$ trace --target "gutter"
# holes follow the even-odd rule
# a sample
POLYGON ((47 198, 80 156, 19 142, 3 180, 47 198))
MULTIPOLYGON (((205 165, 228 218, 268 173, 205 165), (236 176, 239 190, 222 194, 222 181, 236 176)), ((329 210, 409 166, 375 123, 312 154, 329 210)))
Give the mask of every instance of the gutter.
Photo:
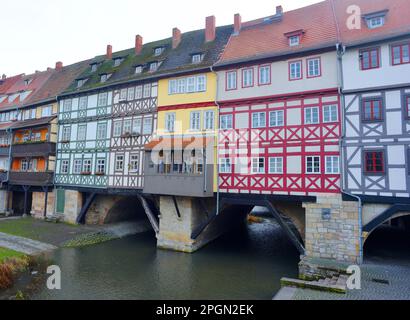
MULTIPOLYGON (((339 94, 341 102, 341 120, 342 135, 339 141, 339 147, 341 154, 340 160, 344 159, 344 146, 343 142, 346 136, 345 115, 345 98, 343 92, 344 85, 343 70, 343 56, 346 51, 346 47, 339 43, 336 46, 338 70, 338 74, 339 94)), ((362 199, 358 196, 350 193, 345 190, 345 174, 343 162, 339 161, 340 170, 341 174, 341 192, 357 200, 358 204, 358 217, 359 239, 359 259, 358 263, 361 264, 363 261, 363 246, 364 242, 363 235, 363 206, 362 199)))
POLYGON ((211 66, 210 71, 215 74, 216 78, 216 87, 215 104, 218 108, 217 113, 217 123, 215 120, 215 124, 218 123, 218 126, 216 138, 216 146, 214 147, 216 150, 216 159, 217 175, 216 179, 217 183, 217 197, 216 212, 216 216, 218 216, 220 212, 220 196, 219 177, 220 173, 219 168, 219 160, 218 162, 219 156, 219 119, 220 119, 219 115, 220 105, 218 102, 218 95, 219 79, 218 75, 214 70, 213 66, 211 66))

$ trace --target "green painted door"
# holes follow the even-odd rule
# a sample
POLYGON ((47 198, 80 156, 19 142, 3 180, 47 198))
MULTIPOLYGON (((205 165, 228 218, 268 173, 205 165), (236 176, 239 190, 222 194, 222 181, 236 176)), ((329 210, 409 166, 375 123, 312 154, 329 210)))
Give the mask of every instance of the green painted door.
POLYGON ((57 192, 57 207, 56 212, 59 213, 64 213, 65 201, 65 190, 63 189, 58 189, 57 192))

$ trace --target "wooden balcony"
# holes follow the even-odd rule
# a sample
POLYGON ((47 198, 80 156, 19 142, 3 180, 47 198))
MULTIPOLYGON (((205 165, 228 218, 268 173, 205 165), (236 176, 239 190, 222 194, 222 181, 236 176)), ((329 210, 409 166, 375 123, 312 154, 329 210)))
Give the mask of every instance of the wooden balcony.
POLYGON ((28 142, 26 143, 18 144, 14 144, 12 147, 12 157, 25 157, 29 156, 33 157, 42 156, 55 155, 56 153, 56 144, 51 142, 28 142))
POLYGON ((9 146, 0 146, 0 156, 9 156, 9 148, 10 150, 9 146))
POLYGON ((38 186, 46 186, 53 185, 54 173, 49 171, 47 172, 29 172, 11 171, 9 177, 9 183, 13 185, 17 185, 38 186))

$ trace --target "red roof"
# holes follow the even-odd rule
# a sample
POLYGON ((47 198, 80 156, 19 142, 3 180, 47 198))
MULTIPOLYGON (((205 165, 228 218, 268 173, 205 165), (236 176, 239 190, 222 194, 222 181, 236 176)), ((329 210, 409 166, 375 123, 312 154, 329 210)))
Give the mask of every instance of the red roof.
POLYGON ((22 75, 18 75, 8 78, 4 79, 0 79, 0 95, 6 94, 6 93, 10 88, 12 86, 20 79, 22 78, 22 75))
POLYGON ((337 30, 331 3, 330 1, 326 1, 291 11, 284 12, 281 20, 268 22, 266 19, 260 19, 242 24, 242 28, 239 35, 233 35, 228 43, 219 63, 222 64, 229 62, 241 61, 254 58, 254 59, 296 52, 302 50, 333 46, 337 41, 337 30), (301 44, 296 47, 290 47, 287 35, 297 31, 303 31, 301 38, 301 44))
POLYGON ((375 40, 379 38, 384 38, 405 33, 410 33, 410 0, 396 0, 392 1, 382 0, 334 0, 336 13, 342 42, 347 45, 375 40), (348 6, 359 6, 361 16, 388 10, 385 19, 385 24, 381 27, 373 29, 369 29, 364 19, 361 17, 361 29, 349 29, 347 23, 348 19, 351 14, 347 13, 348 6))
POLYGON ((191 149, 201 149, 206 147, 213 143, 214 139, 213 138, 197 137, 184 138, 168 137, 160 137, 153 140, 149 143, 145 145, 145 150, 155 150, 153 149, 162 150, 183 150, 188 148, 191 149))

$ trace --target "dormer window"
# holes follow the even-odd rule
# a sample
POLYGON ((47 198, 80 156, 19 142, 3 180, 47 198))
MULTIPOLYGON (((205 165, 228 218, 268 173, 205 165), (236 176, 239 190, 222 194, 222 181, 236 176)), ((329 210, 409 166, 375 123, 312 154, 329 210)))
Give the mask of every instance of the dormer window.
POLYGON ((24 79, 25 86, 28 86, 32 81, 32 79, 26 79, 25 81, 24 79))
POLYGON ((293 47, 294 46, 298 46, 300 43, 300 36, 293 36, 289 37, 289 46, 293 47))
POLYGON ((87 81, 89 79, 81 79, 77 80, 77 88, 81 88, 87 81))
POLYGON ((123 58, 115 58, 114 61, 114 67, 116 67, 121 66, 119 65, 123 62, 123 58))
POLYGON ((158 69, 159 65, 159 63, 157 62, 151 62, 149 66, 149 70, 152 72, 154 72, 158 69))
POLYGON ((98 68, 98 64, 96 63, 92 64, 91 65, 91 72, 96 72, 98 68))
POLYGON ((383 10, 385 11, 381 11, 369 14, 364 15, 363 17, 366 21, 367 25, 369 29, 375 29, 383 26, 385 23, 386 13, 387 15, 388 10, 383 10))
POLYGON ((135 69, 135 74, 141 74, 143 70, 143 67, 141 66, 136 66, 135 69))
POLYGON ((290 47, 292 47, 299 46, 301 42, 302 38, 303 33, 304 35, 304 30, 298 30, 291 32, 283 34, 288 38, 288 43, 290 47))
POLYGON ((113 74, 102 74, 100 79, 101 83, 103 83, 107 81, 111 76, 113 74))
POLYGON ((196 54, 192 55, 192 63, 194 64, 201 63, 203 59, 203 55, 201 54, 196 54))
POLYGON ((154 49, 154 55, 156 56, 160 56, 164 51, 164 47, 158 47, 154 49))

